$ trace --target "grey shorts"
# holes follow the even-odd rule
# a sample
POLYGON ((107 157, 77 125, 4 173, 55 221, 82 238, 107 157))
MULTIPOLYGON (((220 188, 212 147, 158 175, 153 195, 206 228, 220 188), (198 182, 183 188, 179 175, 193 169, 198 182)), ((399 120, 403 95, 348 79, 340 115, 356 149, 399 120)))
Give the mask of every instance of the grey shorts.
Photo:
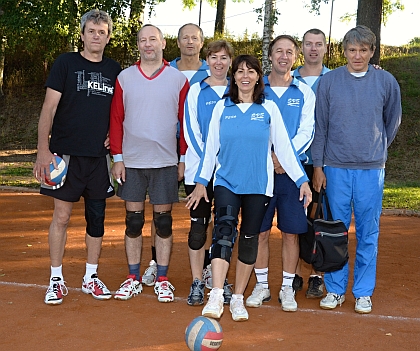
POLYGON ((143 169, 126 168, 126 180, 123 184, 118 186, 117 195, 126 201, 135 202, 144 202, 146 199, 146 194, 149 194, 150 203, 156 205, 171 204, 179 201, 178 192, 178 170, 177 166, 169 166, 171 167, 143 169))

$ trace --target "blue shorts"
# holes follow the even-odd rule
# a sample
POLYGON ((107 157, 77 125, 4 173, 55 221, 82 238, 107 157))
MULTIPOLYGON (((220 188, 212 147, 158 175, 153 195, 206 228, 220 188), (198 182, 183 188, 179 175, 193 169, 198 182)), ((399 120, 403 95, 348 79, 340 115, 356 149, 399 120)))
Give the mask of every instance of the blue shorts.
POLYGON ((277 208, 277 225, 278 229, 285 233, 292 234, 299 234, 307 232, 307 224, 306 211, 303 206, 303 200, 299 202, 300 190, 287 174, 275 174, 274 179, 274 186, 273 197, 271 198, 262 223, 260 232, 264 232, 271 229, 275 211, 277 208))

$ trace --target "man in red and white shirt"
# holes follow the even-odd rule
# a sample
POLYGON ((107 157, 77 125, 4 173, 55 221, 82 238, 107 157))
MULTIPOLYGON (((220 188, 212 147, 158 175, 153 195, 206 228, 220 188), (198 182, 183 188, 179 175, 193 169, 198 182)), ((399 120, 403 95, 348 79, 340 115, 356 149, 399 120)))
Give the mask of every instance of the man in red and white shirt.
MULTIPOLYGON (((117 195, 126 201, 126 221, 125 242, 129 271, 129 275, 115 294, 115 299, 126 300, 142 292, 140 264, 142 241, 142 229, 144 225, 144 208, 147 191, 153 208, 153 219, 156 229, 157 276, 154 288, 160 302, 169 302, 174 300, 173 289, 167 278, 167 274, 172 244, 172 203, 178 202, 178 180, 183 178, 184 162, 178 162, 176 133, 178 121, 183 126, 183 107, 189 84, 185 76, 166 62, 163 58, 163 53, 166 43, 159 28, 149 24, 141 28, 137 36, 137 43, 140 54, 140 61, 121 72, 118 77, 111 109, 110 136, 111 153, 114 159, 112 173, 119 184, 117 195)), ((185 155, 186 145, 181 128, 180 141, 181 158, 185 155)))

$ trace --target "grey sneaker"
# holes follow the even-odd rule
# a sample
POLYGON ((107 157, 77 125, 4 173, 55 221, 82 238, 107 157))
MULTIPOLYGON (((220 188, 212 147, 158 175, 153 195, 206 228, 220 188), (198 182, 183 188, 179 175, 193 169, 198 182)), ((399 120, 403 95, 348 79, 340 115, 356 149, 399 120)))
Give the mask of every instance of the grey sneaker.
POLYGON ((291 286, 282 286, 282 287, 279 293, 279 302, 280 302, 282 306, 282 310, 285 311, 292 312, 297 311, 297 307, 298 307, 297 303, 295 299, 295 292, 291 286))
POLYGON ((355 312, 359 313, 364 314, 370 313, 372 310, 372 304, 371 299, 369 296, 365 296, 363 297, 357 298, 355 304, 355 312))
POLYGON ((187 304, 191 306, 202 305, 204 304, 204 295, 205 283, 196 278, 193 282, 190 289, 190 293, 187 299, 187 304))
POLYGON ((157 271, 157 263, 153 260, 152 259, 149 263, 149 267, 147 268, 146 269, 142 277, 141 278, 141 282, 146 285, 149 286, 154 286, 156 281, 157 271))
POLYGON ((308 288, 306 292, 306 298, 320 298, 323 296, 324 290, 324 286, 323 279, 317 276, 313 276, 315 277, 310 277, 308 281, 308 288))
POLYGON ((223 290, 218 288, 215 288, 210 291, 208 301, 202 311, 202 316, 218 319, 220 318, 223 313, 224 309, 224 305, 223 290))
POLYGON ((207 265, 203 270, 202 273, 202 279, 205 283, 205 287, 210 290, 212 289, 212 275, 211 264, 207 265))
POLYGON ((232 297, 233 291, 232 284, 228 284, 227 278, 224 283, 223 291, 224 303, 225 305, 230 304, 231 299, 232 297))
POLYGON ((341 295, 333 293, 328 292, 326 296, 320 301, 320 307, 323 309, 335 309, 339 303, 341 305, 345 300, 345 295, 341 295))
POLYGON ((264 303, 262 302, 267 302, 271 300, 271 296, 269 288, 264 288, 262 284, 261 283, 257 283, 254 288, 251 295, 247 298, 246 302, 246 306, 251 307, 255 307, 255 308, 259 307, 264 303))
POLYGON ((235 294, 234 294, 230 302, 230 311, 232 315, 232 319, 235 321, 245 321, 249 319, 248 313, 244 305, 243 300, 243 295, 235 294))

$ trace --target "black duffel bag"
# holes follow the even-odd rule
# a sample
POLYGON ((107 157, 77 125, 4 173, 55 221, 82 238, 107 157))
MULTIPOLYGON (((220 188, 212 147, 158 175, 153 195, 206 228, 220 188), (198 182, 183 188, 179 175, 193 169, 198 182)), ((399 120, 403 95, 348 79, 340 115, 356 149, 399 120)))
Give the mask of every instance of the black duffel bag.
POLYGON ((332 272, 340 269, 348 262, 348 230, 345 225, 341 220, 333 220, 326 195, 323 188, 319 195, 318 203, 313 221, 309 218, 308 223, 308 233, 299 236, 300 248, 300 257, 308 263, 312 264, 314 269, 321 272, 332 272), (327 219, 319 218, 323 200, 325 205, 327 219), (307 249, 311 246, 311 250, 307 249))

